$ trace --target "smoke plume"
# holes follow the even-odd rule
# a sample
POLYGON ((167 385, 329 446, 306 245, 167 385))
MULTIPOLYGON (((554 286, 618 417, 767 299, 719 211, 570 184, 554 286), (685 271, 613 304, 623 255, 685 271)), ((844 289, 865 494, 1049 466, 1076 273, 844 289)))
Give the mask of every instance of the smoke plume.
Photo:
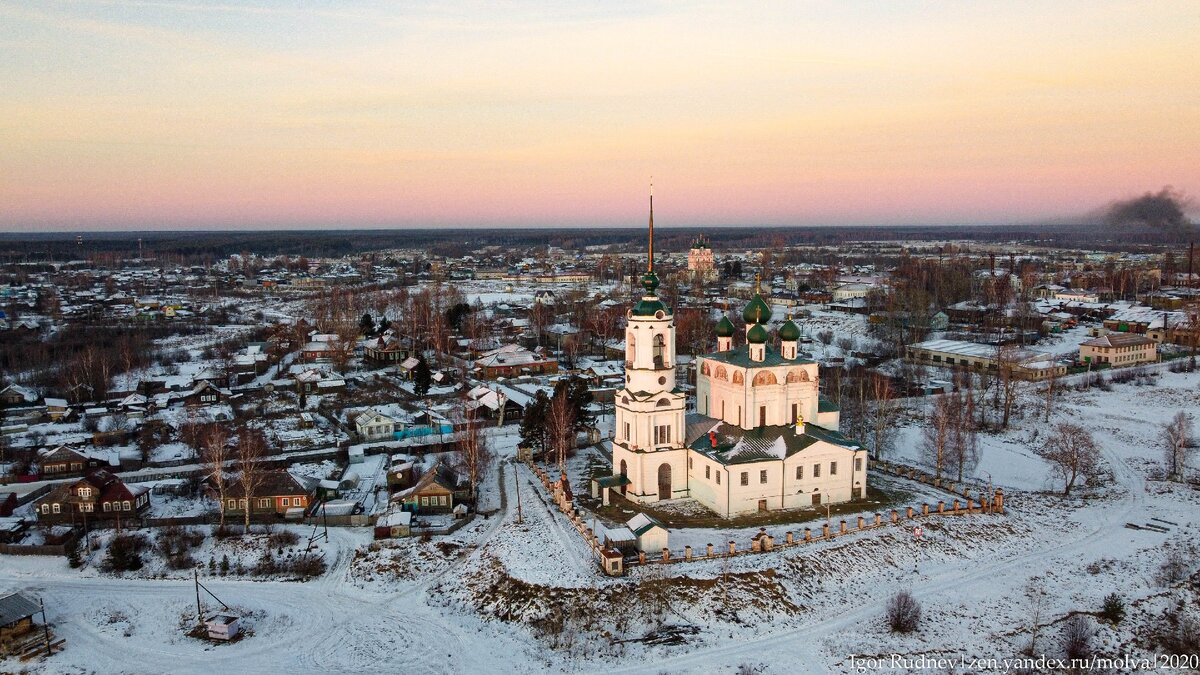
POLYGON ((1105 220, 1108 225, 1115 227, 1142 226, 1152 228, 1166 233, 1177 234, 1190 232, 1194 227, 1185 214, 1185 209, 1190 206, 1189 200, 1181 193, 1168 186, 1156 193, 1148 192, 1137 198, 1112 203, 1106 212, 1105 220))

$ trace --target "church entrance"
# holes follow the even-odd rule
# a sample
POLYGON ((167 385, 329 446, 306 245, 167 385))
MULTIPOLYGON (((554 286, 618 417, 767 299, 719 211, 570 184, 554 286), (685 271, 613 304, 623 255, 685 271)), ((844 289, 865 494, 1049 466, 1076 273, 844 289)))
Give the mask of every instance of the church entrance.
MULTIPOLYGON (((620 463, 620 475, 626 477, 627 477, 627 465, 626 460, 622 459, 620 463)), ((627 485, 623 484, 619 487, 619 491, 621 495, 625 495, 627 485)))
POLYGON ((669 464, 665 463, 659 466, 658 475, 658 484, 659 500, 668 500, 672 498, 671 467, 669 464))
POLYGON ((768 511, 767 500, 763 499, 758 501, 758 510, 760 513, 768 511))
POLYGON ((818 493, 812 495, 812 505, 817 506, 821 505, 821 495, 818 493))

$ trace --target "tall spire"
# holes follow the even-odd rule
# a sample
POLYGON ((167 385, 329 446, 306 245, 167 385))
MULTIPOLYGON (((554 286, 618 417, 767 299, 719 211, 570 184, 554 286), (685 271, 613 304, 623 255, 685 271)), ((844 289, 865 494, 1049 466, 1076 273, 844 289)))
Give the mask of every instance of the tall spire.
POLYGON ((653 272, 654 250, 654 232, 653 209, 653 185, 651 176, 649 199, 649 240, 648 263, 647 272, 653 272))

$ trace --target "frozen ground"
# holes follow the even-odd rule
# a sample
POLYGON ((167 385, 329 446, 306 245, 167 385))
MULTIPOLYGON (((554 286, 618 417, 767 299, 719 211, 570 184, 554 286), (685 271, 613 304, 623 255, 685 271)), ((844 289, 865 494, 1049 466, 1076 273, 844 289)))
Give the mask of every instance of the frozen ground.
MULTIPOLYGON (((1103 596, 1115 590, 1125 598, 1130 616, 1117 627, 1098 627, 1096 644, 1111 656, 1153 654, 1149 631, 1178 600, 1195 607, 1194 592, 1164 586, 1154 578, 1168 548, 1200 544, 1200 492, 1160 480, 1157 426, 1179 408, 1197 409, 1199 375, 1164 374, 1156 386, 1116 385, 1111 392, 1071 392, 1060 401, 1056 416, 1093 427, 1111 478, 1107 484, 1066 500, 1047 491, 1043 468, 1028 450, 1034 430, 1045 426, 1031 414, 1003 438, 988 439, 983 468, 1009 489, 1009 514, 935 519, 919 540, 899 525, 775 553, 636 570, 625 579, 604 579, 589 566, 578 537, 549 506, 532 474, 520 467, 505 465, 503 485, 488 486, 493 501, 503 492, 507 509, 430 543, 413 539, 372 547, 368 529, 331 529, 328 573, 308 583, 211 577, 205 580, 220 598, 247 615, 254 634, 236 644, 213 646, 183 636, 196 600, 188 580, 129 578, 69 569, 61 558, 4 557, 0 566, 0 590, 25 589, 43 598, 56 633, 67 640, 67 650, 30 669, 42 672, 208 673, 213 672, 690 672, 731 673, 746 665, 768 673, 847 672, 854 656, 900 654, 910 657, 1013 657, 1031 639, 1031 587, 1044 592, 1038 648, 1057 655, 1062 621, 1071 612, 1097 612, 1103 596), (925 609, 921 629, 906 637, 889 633, 883 620, 885 601, 899 589, 911 590, 925 609), (1127 529, 1125 523, 1147 524, 1157 517, 1166 530, 1127 529), (517 489, 524 522, 517 523, 517 489)), ((496 437, 500 455, 511 454, 511 438, 496 437)), ((708 533, 680 532, 681 537, 698 538, 708 533)))

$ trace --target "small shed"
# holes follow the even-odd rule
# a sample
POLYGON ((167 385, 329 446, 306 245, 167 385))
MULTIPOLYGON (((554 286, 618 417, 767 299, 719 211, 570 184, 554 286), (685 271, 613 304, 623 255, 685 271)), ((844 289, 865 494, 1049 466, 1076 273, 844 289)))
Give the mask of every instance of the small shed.
POLYGON ((0 643, 30 633, 34 629, 33 616, 41 609, 35 601, 20 593, 11 593, 0 598, 0 643))
POLYGON ((205 624, 207 630, 207 634, 210 639, 227 641, 233 639, 239 635, 240 631, 240 618, 229 614, 217 614, 206 619, 205 624))
POLYGON ((351 465, 365 462, 365 448, 362 446, 350 446, 348 450, 348 461, 351 465))
POLYGON ((639 513, 627 522, 626 527, 636 536, 638 549, 643 552, 659 554, 664 548, 668 548, 669 530, 657 520, 643 513, 639 513))
POLYGON ((411 536, 412 512, 399 510, 386 513, 379 517, 375 527, 375 539, 404 537, 411 536))

